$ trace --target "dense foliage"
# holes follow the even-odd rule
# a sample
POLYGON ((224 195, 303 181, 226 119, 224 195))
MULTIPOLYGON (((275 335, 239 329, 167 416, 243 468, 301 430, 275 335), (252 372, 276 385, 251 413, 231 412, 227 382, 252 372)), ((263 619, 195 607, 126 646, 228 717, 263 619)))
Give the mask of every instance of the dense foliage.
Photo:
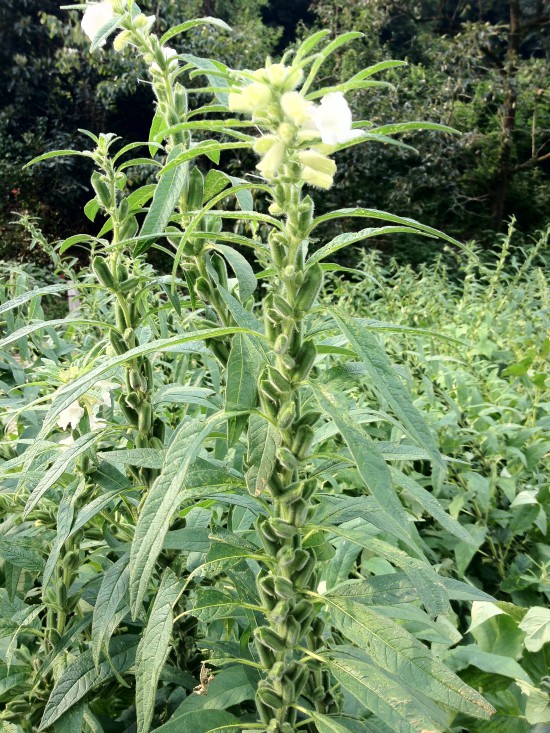
MULTIPOLYGON (((324 69, 325 81, 351 75, 365 66, 389 58, 406 59, 408 67, 384 78, 397 86, 392 95, 367 89, 352 96, 357 115, 378 123, 427 119, 447 123, 461 131, 461 136, 413 134, 406 138, 419 152, 403 149, 399 153, 381 146, 365 146, 346 155, 348 165, 322 206, 373 205, 412 215, 464 238, 474 238, 490 247, 496 230, 514 213, 522 232, 543 228, 548 199, 550 102, 547 90, 548 66, 548 12, 545 4, 528 0, 468 3, 463 0, 386 3, 290 2, 203 0, 172 0, 162 4, 162 21, 167 28, 183 17, 215 14, 235 26, 231 35, 203 29, 187 35, 180 49, 220 59, 232 66, 255 68, 265 54, 304 32, 304 26, 326 28, 335 34, 351 27, 365 32, 364 38, 335 54, 334 63, 324 69)), ((14 243, 24 257, 23 239, 10 224, 12 211, 43 215, 45 231, 50 237, 64 236, 62 221, 74 232, 87 227, 80 213, 89 193, 88 169, 71 160, 55 161, 39 170, 21 171, 23 163, 43 150, 84 145, 84 137, 75 131, 80 127, 97 132, 114 128, 127 142, 146 138, 150 95, 147 85, 135 82, 146 75, 138 57, 113 53, 108 47, 91 56, 77 23, 77 14, 60 11, 55 0, 5 0, 0 9, 0 89, 3 101, 0 113, 0 214, 1 252, 12 252, 14 243)), ((383 242, 383 248, 406 261, 421 262, 431 255, 420 241, 411 248, 398 237, 383 242)), ((137 168, 129 183, 140 183, 148 173, 137 168)), ((144 9, 155 12, 156 3, 146 0, 144 9)))

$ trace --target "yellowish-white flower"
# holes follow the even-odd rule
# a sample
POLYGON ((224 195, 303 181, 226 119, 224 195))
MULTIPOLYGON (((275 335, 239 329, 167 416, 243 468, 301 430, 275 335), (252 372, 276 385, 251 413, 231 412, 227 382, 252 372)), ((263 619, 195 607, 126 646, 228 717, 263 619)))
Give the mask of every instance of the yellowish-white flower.
POLYGON ((325 190, 330 188, 333 183, 333 178, 336 171, 336 165, 334 161, 326 156, 312 149, 299 152, 298 157, 300 162, 304 166, 300 175, 301 179, 308 184, 325 190))
POLYGON ((318 585, 317 589, 317 593, 321 595, 325 594, 327 591, 327 585, 326 581, 321 581, 318 585))
POLYGON ((257 154, 263 155, 269 151, 278 140, 278 138, 274 135, 265 135, 256 139, 253 145, 253 149, 257 154))
POLYGON ((364 135, 363 130, 352 130, 352 114, 344 95, 340 92, 331 92, 323 97, 319 105, 313 105, 310 109, 309 117, 305 124, 305 128, 309 130, 316 130, 319 134, 323 143, 330 146, 348 142, 364 135))
POLYGON ((303 95, 296 91, 290 91, 283 94, 280 101, 281 107, 285 117, 297 126, 301 126, 307 122, 311 115, 313 105, 305 99, 303 95))
POLYGON ((275 177, 281 165, 286 151, 286 147, 282 141, 276 141, 271 147, 257 165, 256 167, 264 178, 271 179, 275 177))
MULTIPOLYGON (((111 0, 105 0, 102 2, 88 5, 82 18, 81 25, 84 32, 92 42, 100 30, 111 20, 115 17, 115 13, 111 0)), ((99 46, 105 45, 105 40, 103 40, 99 46)))
MULTIPOLYGON (((168 62, 176 56, 177 56, 177 52, 175 49, 165 45, 162 49, 162 53, 164 57, 168 62)), ((152 71, 160 73, 161 71, 160 65, 155 61, 153 61, 150 67, 152 71)))
POLYGON ((132 37, 132 33, 128 30, 124 30, 116 36, 113 42, 113 47, 115 51, 120 52, 124 50, 130 42, 132 37))
POLYGON ((248 113, 253 115, 259 111, 263 110, 271 102, 273 98, 271 90, 267 85, 259 82, 255 82, 243 88, 238 92, 231 92, 228 96, 228 106, 231 111, 248 113))
POLYGON ((67 430, 70 424, 72 430, 76 428, 84 414, 84 410, 77 401, 72 403, 59 414, 57 424, 63 431, 67 430))

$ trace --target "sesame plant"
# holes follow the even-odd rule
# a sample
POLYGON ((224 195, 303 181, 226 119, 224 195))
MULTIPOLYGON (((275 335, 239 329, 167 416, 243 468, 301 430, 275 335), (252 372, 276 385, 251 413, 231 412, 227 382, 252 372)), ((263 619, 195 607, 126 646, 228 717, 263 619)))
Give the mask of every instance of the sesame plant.
MULTIPOLYGON (((109 307, 102 322, 82 313, 51 324, 39 318, 4 337, 3 349, 46 327, 94 329, 94 343, 63 372, 59 389, 40 394, 32 442, 14 440, 1 472, 16 510, 2 526, 3 590, 10 637, 1 672, 16 691, 0 716, 7 730, 176 731, 250 730, 275 732, 451 731, 457 714, 487 720, 494 709, 446 665, 452 600, 491 600, 478 589, 440 575, 399 492, 407 491, 445 530, 466 544, 475 542, 426 487, 400 471, 400 461, 413 453, 431 464, 430 487, 437 492, 445 479, 446 461, 376 333, 399 328, 354 317, 319 298, 326 272, 339 270, 329 259, 341 248, 382 234, 411 233, 461 246, 455 239, 408 218, 372 209, 348 208, 316 216, 314 193, 334 186, 338 151, 360 144, 401 145, 393 136, 404 129, 450 129, 429 123, 377 126, 353 118, 344 94, 384 84, 371 77, 402 62, 384 61, 335 86, 319 83, 323 63, 337 48, 362 36, 352 31, 331 41, 323 30, 259 70, 232 70, 219 61, 178 52, 167 43, 198 25, 224 25, 212 18, 187 21, 157 38, 153 23, 131 0, 85 5, 82 25, 96 51, 113 35, 116 50, 144 55, 157 105, 144 158, 129 158, 137 144, 120 147, 112 134, 91 135, 92 151, 51 151, 32 162, 72 153, 92 160, 94 197, 85 208, 89 218, 104 217, 99 236, 73 235, 58 246, 58 253, 84 243, 91 251, 91 273, 71 285, 99 291, 109 307), (221 155, 235 149, 257 155, 256 169, 241 180, 219 170, 221 155), (137 162, 155 168, 156 182, 129 193, 124 170, 137 162), (371 226, 322 242, 323 223, 369 219, 371 226), (145 260, 153 246, 172 256, 172 276, 158 276, 145 260), (392 426, 392 441, 375 440, 362 426, 370 419, 392 426), (183 74, 207 80, 205 87, 183 86, 183 74)), ((23 304, 21 297, 1 306, 6 312, 23 304)))

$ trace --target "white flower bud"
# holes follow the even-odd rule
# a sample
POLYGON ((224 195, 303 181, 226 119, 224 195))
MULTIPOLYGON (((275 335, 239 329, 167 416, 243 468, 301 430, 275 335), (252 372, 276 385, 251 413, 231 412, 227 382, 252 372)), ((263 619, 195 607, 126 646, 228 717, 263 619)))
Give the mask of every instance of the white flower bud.
POLYGON ((280 101, 281 107, 285 117, 297 126, 301 126, 309 119, 313 105, 305 99, 303 95, 296 91, 291 91, 283 94, 280 101))
MULTIPOLYGON (((111 20, 115 17, 113 6, 110 0, 105 0, 102 2, 88 5, 82 18, 81 27, 90 40, 92 42, 101 29, 111 20)), ((99 46, 105 45, 106 40, 103 40, 99 46)))
POLYGON ((321 173, 334 176, 336 170, 336 166, 335 162, 326 156, 321 154, 318 152, 312 149, 303 151, 298 154, 298 158, 303 165, 321 173))
POLYGON ((283 159, 286 149, 284 143, 278 140, 269 150, 258 164, 256 167, 265 178, 270 179, 274 178, 278 171, 283 159))
POLYGON ((269 87, 264 84, 258 82, 255 82, 245 87, 238 93, 229 93, 228 98, 228 106, 231 111, 253 114, 266 108, 272 100, 272 93, 269 87))
POLYGON ((333 182, 333 176, 329 174, 318 171, 313 168, 306 166, 303 169, 300 175, 301 179, 306 183, 312 186, 326 190, 332 186, 333 182))
MULTIPOLYGON (((177 51, 170 47, 166 46, 161 49, 163 57, 166 61, 170 62, 170 60, 177 56, 177 51)), ((153 72, 161 73, 161 68, 157 61, 153 61, 151 64, 150 69, 153 72)))

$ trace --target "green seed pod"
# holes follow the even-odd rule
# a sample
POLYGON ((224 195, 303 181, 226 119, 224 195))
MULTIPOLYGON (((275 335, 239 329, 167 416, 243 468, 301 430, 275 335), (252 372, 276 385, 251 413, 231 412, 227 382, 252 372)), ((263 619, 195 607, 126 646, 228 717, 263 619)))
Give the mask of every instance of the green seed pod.
POLYGON ((92 261, 92 268, 101 284, 106 288, 113 291, 117 291, 117 285, 111 271, 105 258, 97 256, 92 261))
POLYGON ((286 646, 283 638, 267 626, 257 627, 254 633, 257 640, 274 652, 281 652, 286 650, 286 646))
MULTIPOLYGON (((183 86, 179 84, 175 84, 174 97, 175 105, 177 113, 180 117, 184 117, 187 114, 188 110, 187 93, 183 86)), ((201 203, 202 201, 202 195, 201 197, 201 203)))
MULTIPOLYGON (((268 724, 272 718, 272 711, 270 707, 263 704, 262 701, 257 698, 255 699, 256 706, 260 719, 263 724, 268 724)), ((268 669, 270 665, 266 665, 268 669)), ((260 733, 264 733, 263 729, 260 733)))
POLYGON ((256 699, 265 705, 275 710, 277 710, 283 706, 283 701, 281 697, 276 693, 272 690, 268 688, 259 688, 256 693, 256 699))
POLYGON ((285 298, 275 292, 273 295, 273 307, 282 318, 293 318, 294 314, 294 311, 292 307, 285 298))
POLYGON ((284 334, 280 334, 276 339, 273 345, 273 350, 276 354, 281 356, 285 354, 288 350, 289 342, 288 337, 284 334))
POLYGON ((150 359, 144 356, 139 362, 140 368, 141 373, 149 386, 152 386, 154 381, 154 375, 152 365, 150 359))
POLYGON ((219 283, 224 289, 228 290, 228 281, 227 270, 225 262, 223 258, 216 252, 211 255, 211 263, 214 270, 215 271, 219 281, 219 283))
POLYGON ((164 421, 159 417, 154 419, 152 431, 153 434, 150 440, 151 447, 153 448, 164 449, 164 440, 166 428, 164 421))
POLYGON ((317 423, 320 418, 322 413, 315 410, 311 410, 303 413, 300 417, 297 422, 297 427, 300 427, 302 425, 308 425, 312 427, 317 423))
POLYGON ((268 485, 271 492, 274 498, 280 498, 285 495, 285 493, 287 490, 278 475, 274 473, 269 480, 268 485))
POLYGON ((306 379, 313 365, 317 355, 317 351, 315 345, 312 340, 308 340, 303 343, 295 357, 296 367, 293 376, 293 381, 298 382, 306 379))
MULTIPOLYGON (((125 220, 130 213, 128 201, 126 198, 122 198, 122 199, 117 209, 118 218, 121 222, 125 220)), ((123 183, 121 189, 126 185, 126 178, 123 173, 124 178, 118 180, 123 180, 123 183)))
POLYGON ((142 401, 139 395, 135 392, 129 392, 126 396, 126 403, 135 410, 139 411, 141 407, 142 401))
MULTIPOLYGON (((148 436, 139 431, 135 438, 136 443, 136 447, 141 449, 143 448, 145 449, 149 447, 149 441, 148 436)), ((143 472, 139 475, 143 476, 143 472)), ((142 471, 142 469, 139 470, 142 471)))
POLYGON ((279 566, 285 569, 293 566, 296 558, 295 555, 295 551, 292 547, 288 546, 283 546, 277 553, 277 559, 279 566))
POLYGON ((287 371, 291 371, 295 369, 296 363, 293 357, 292 357, 288 354, 284 354, 281 358, 282 363, 287 371))
POLYGON ((278 240, 274 240, 271 244, 271 250, 273 261, 277 268, 284 266, 286 255, 286 247, 283 241, 278 240))
POLYGON ((308 561, 304 567, 293 576, 293 580, 295 585, 300 588, 306 587, 310 579, 315 567, 317 561, 316 557, 313 553, 309 556, 308 561))
POLYGON ((133 390, 139 391, 143 391, 143 379, 139 371, 135 369, 130 369, 128 373, 130 384, 133 390))
POLYGON ((305 234, 308 230, 313 220, 314 210, 314 203, 310 196, 306 196, 301 202, 299 206, 299 226, 301 234, 305 234))
POLYGON ((281 600, 289 600, 293 598, 295 593, 294 587, 292 582, 285 578, 281 576, 274 576, 274 590, 277 597, 281 600))
POLYGON ((134 427, 138 426, 139 419, 138 412, 130 406, 126 404, 124 396, 119 397, 119 405, 124 416, 128 423, 134 427))
POLYGON ((285 705, 290 705, 296 701, 296 691, 293 681, 285 677, 282 681, 279 694, 280 694, 285 705))
POLYGON ((267 400, 278 405, 280 404, 280 393, 276 390, 271 382, 266 378, 262 378, 259 382, 258 386, 261 397, 262 396, 267 400))
POLYGON ((309 625, 309 622, 314 613, 314 607, 312 603, 304 599, 296 604, 292 610, 292 615, 295 620, 301 625, 303 630, 306 624, 309 625))
POLYGON ((204 191, 204 178, 200 170, 195 166, 191 171, 189 178, 189 186, 187 198, 187 205, 188 211, 195 211, 201 209, 204 191))
POLYGON ((117 280, 121 283, 128 279, 129 273, 128 275, 128 270, 125 264, 121 262, 117 264, 116 272, 117 280))
POLYGON ((278 552, 280 545, 276 537, 274 539, 272 534, 269 530, 269 525, 266 527, 267 522, 257 525, 257 531, 260 539, 268 555, 273 556, 278 552))
POLYGON ((285 540, 289 540, 294 538, 296 533, 296 528, 290 523, 280 518, 271 518, 269 522, 274 534, 279 538, 285 540))
POLYGON ((314 478, 310 479, 303 483, 302 494, 303 498, 307 500, 311 498, 315 491, 317 487, 317 480, 314 478))
POLYGON ((278 425, 282 430, 285 430, 291 426, 294 421, 296 410, 295 402, 292 400, 282 406, 279 414, 277 419, 278 425))
POLYGON ((285 636, 286 642, 289 647, 293 647, 298 643, 301 637, 301 624, 295 620, 291 615, 287 620, 285 625, 286 631, 285 636))
POLYGON ((119 241, 131 239, 136 235, 138 228, 138 224, 137 220, 133 215, 125 220, 119 232, 119 241))
POLYGON ((199 277, 195 284, 195 290, 198 296, 207 301, 211 300, 212 295, 212 291, 210 285, 207 280, 203 277, 199 277))
POLYGON ((140 432, 144 433, 148 433, 151 428, 152 424, 152 408, 150 402, 143 402, 139 411, 139 415, 138 428, 140 432))
POLYGON ((123 355, 129 350, 128 346, 118 331, 111 329, 109 335, 110 342, 113 348, 117 355, 123 355))
POLYGON ((118 302, 116 302, 114 307, 115 313, 115 320, 116 326, 122 333, 126 327, 126 323, 124 311, 118 302))
POLYGON ((309 560, 310 553, 307 550, 299 548, 294 551, 294 560, 292 566, 293 572, 298 572, 303 569, 309 560))
POLYGON ((80 550, 74 550, 68 552, 63 558, 63 567, 69 571, 75 572, 79 569, 81 561, 80 550))
POLYGON ((119 284, 119 291, 125 294, 129 292, 135 288, 139 285, 141 281, 139 277, 132 277, 119 284))
POLYGON ((286 620, 290 612, 290 606, 288 601, 279 601, 272 611, 270 612, 270 616, 273 622, 279 624, 285 623, 286 620))
POLYGON ((113 203, 110 191, 108 185, 103 176, 96 171, 95 170, 91 177, 91 182, 99 202, 104 208, 109 209, 113 203))
POLYGON ((295 469, 299 466, 299 461, 289 449, 283 446, 279 450, 279 461, 284 469, 291 471, 295 469))
POLYGON ((223 341, 219 341, 212 339, 208 339, 208 346, 214 354, 222 364, 226 364, 229 358, 230 351, 228 346, 223 341))
POLYGON ((307 456, 314 438, 314 432, 313 428, 307 425, 301 425, 297 430, 291 448, 292 452, 299 460, 303 460, 307 456))
POLYGON ((295 305, 296 310, 302 312, 308 312, 314 303, 321 289, 323 280, 323 271, 320 265, 316 263, 309 268, 306 272, 304 282, 300 287, 296 296, 295 305))
POLYGON ((272 610, 275 606, 277 602, 274 586, 274 580, 273 576, 265 576, 256 581, 257 588, 263 604, 268 610, 272 610))
POLYGON ((261 664, 267 669, 271 669, 276 659, 275 655, 272 650, 261 643, 257 640, 256 647, 261 664))

